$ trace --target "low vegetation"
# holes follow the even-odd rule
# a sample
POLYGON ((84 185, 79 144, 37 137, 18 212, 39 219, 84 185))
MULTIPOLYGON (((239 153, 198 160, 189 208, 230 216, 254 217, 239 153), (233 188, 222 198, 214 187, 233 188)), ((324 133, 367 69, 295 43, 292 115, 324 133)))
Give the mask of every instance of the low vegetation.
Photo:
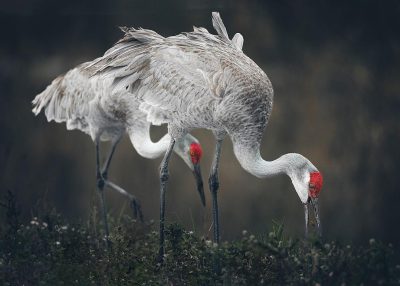
POLYGON ((283 226, 275 223, 271 232, 267 235, 257 237, 244 231, 241 239, 235 241, 222 243, 218 246, 190 231, 185 230, 176 224, 168 225, 166 236, 166 251, 165 264, 161 267, 155 260, 158 249, 158 234, 151 225, 144 225, 127 217, 111 222, 112 228, 111 235, 112 247, 108 252, 105 248, 105 243, 101 236, 102 229, 94 209, 89 221, 71 224, 53 210, 25 222, 21 223, 14 197, 9 193, 1 203, 4 217, 0 232, 0 285, 342 285, 400 285, 400 265, 396 263, 393 246, 371 239, 367 246, 343 245, 337 242, 304 241, 284 237, 283 226))

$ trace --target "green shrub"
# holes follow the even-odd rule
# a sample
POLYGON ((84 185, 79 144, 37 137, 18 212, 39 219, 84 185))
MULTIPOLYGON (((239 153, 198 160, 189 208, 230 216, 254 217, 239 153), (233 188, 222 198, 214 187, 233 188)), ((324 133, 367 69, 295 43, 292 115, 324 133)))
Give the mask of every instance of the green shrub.
POLYGON ((87 222, 69 223, 52 209, 39 217, 34 217, 28 222, 21 223, 14 197, 10 193, 2 204, 5 216, 0 232, 0 285, 320 285, 339 285, 343 283, 347 285, 400 285, 400 266, 396 264, 393 247, 371 239, 366 247, 343 245, 337 242, 321 242, 315 239, 308 242, 284 237, 283 225, 276 223, 269 234, 256 237, 244 231, 241 239, 231 242, 223 242, 218 246, 175 224, 168 225, 166 232, 166 251, 165 262, 162 266, 156 263, 156 256, 158 252, 158 233, 153 230, 153 225, 144 225, 128 217, 123 217, 117 222, 110 218, 112 248, 107 252, 95 208, 87 222))

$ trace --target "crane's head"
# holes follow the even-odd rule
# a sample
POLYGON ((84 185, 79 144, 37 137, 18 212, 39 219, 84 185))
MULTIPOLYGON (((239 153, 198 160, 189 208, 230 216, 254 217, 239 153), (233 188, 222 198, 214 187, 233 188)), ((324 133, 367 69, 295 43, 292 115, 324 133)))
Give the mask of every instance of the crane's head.
POLYGON ((323 183, 323 177, 321 173, 317 169, 309 160, 299 154, 288 154, 292 156, 289 161, 290 162, 290 166, 288 174, 291 179, 297 193, 300 199, 304 205, 305 210, 306 230, 307 235, 307 227, 309 222, 308 207, 311 205, 313 209, 319 235, 321 235, 321 225, 319 215, 319 211, 318 198, 322 189, 323 183))
POLYGON ((308 192, 309 196, 309 198, 313 198, 317 199, 321 191, 323 183, 323 178, 321 173, 317 171, 315 171, 310 173, 309 188, 308 192))
POLYGON ((205 197, 204 193, 203 182, 201 172, 200 163, 202 156, 202 149, 200 144, 198 140, 190 134, 186 134, 183 138, 177 140, 174 148, 175 152, 179 155, 192 171, 196 181, 197 190, 199 194, 203 205, 205 206, 205 197))
POLYGON ((312 207, 314 211, 315 218, 317 225, 319 237, 320 236, 322 235, 321 224, 319 216, 319 212, 318 197, 321 191, 323 183, 323 179, 322 174, 318 171, 313 171, 315 172, 310 172, 310 177, 308 187, 308 197, 307 202, 304 206, 305 210, 305 218, 307 226, 306 227, 306 237, 308 234, 308 227, 307 227, 309 222, 308 219, 309 218, 308 211, 308 206, 311 202, 312 207))
POLYGON ((191 158, 192 163, 195 165, 199 163, 202 156, 202 149, 200 144, 196 142, 192 142, 190 145, 189 149, 189 153, 191 158))

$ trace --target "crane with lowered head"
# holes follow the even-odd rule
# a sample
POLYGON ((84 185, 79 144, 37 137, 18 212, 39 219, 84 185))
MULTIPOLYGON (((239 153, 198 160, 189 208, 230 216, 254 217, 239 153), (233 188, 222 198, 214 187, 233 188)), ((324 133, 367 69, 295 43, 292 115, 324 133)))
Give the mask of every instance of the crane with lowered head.
POLYGON ((155 125, 167 124, 170 142, 160 166, 160 237, 159 260, 163 260, 164 248, 165 196, 168 179, 168 164, 174 145, 193 129, 204 128, 212 131, 216 139, 216 147, 209 178, 209 186, 212 196, 214 241, 219 243, 219 223, 217 193, 219 187, 218 172, 222 141, 228 135, 232 141, 234 153, 240 164, 246 171, 259 178, 266 178, 284 173, 289 176, 296 192, 304 206, 307 234, 308 228, 309 212, 308 207, 312 204, 319 231, 320 227, 318 200, 323 181, 321 173, 308 159, 298 153, 288 153, 272 161, 267 161, 262 158, 260 152, 261 140, 272 110, 273 94, 272 84, 263 70, 242 52, 243 37, 237 33, 231 41, 218 12, 212 12, 212 21, 218 35, 211 34, 204 28, 196 28, 191 32, 182 33, 176 36, 164 37, 151 30, 128 28, 123 28, 125 35, 100 58, 85 68, 90 74, 111 79, 114 91, 127 90, 135 96, 140 104, 139 108, 146 114, 147 121, 155 125))

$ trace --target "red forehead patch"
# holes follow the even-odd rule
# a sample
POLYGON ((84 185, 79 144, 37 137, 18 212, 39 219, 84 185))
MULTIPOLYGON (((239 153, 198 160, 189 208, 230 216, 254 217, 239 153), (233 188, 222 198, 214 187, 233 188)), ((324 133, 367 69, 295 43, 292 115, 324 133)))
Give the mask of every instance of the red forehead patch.
POLYGON ((319 194, 322 188, 323 182, 323 178, 321 173, 319 172, 314 172, 310 173, 309 192, 310 197, 314 198, 318 197, 319 194))
POLYGON ((202 156, 202 149, 200 144, 196 143, 192 143, 190 146, 190 153, 191 159, 193 163, 193 164, 197 164, 200 160, 202 156))

